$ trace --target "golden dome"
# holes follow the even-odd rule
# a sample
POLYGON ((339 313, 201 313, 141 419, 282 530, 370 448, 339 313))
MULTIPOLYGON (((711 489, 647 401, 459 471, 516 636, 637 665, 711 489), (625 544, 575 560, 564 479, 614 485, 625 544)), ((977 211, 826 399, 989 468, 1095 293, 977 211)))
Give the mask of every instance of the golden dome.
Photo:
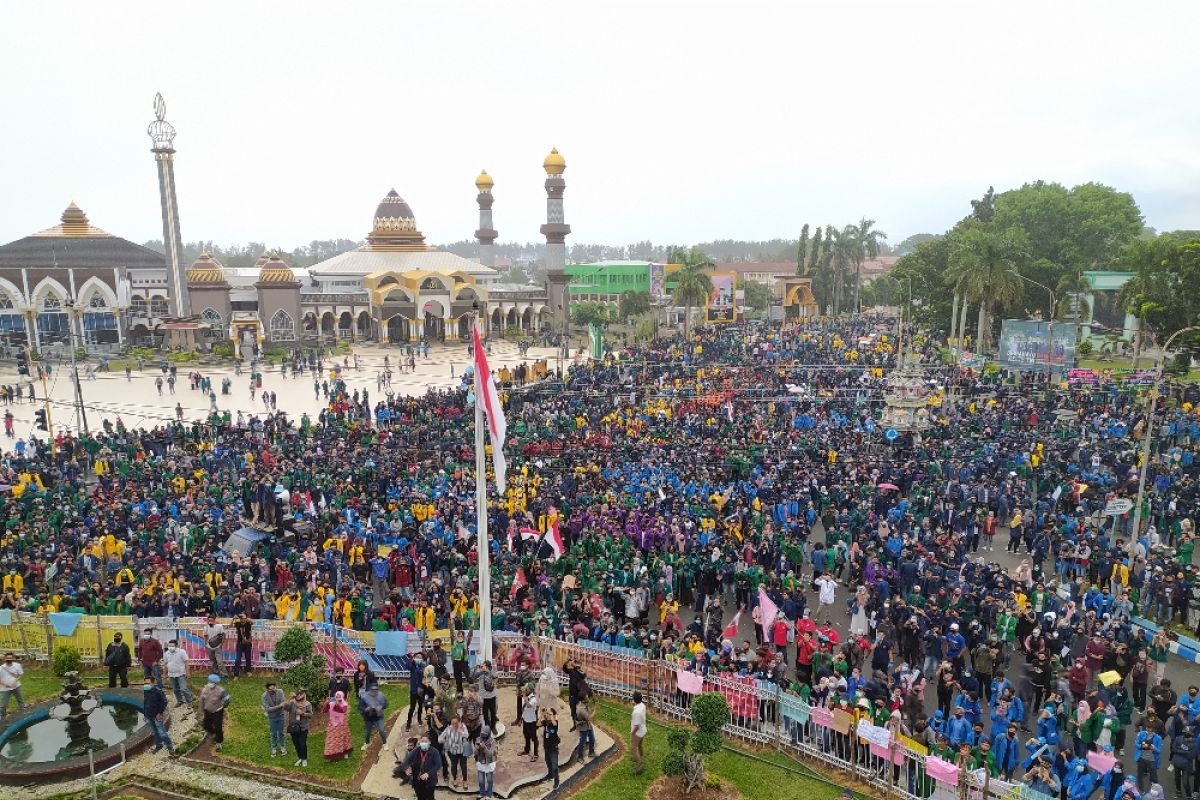
POLYGON ((490 175, 484 169, 477 178, 475 182, 477 189, 481 192, 489 191, 494 187, 494 182, 490 175))
POLYGON ((273 284, 292 283, 296 282, 295 274, 276 253, 268 259, 260 271, 258 282, 264 284, 273 284))
POLYGON ((187 284, 192 285, 206 284, 211 285, 221 285, 227 283, 223 271, 222 265, 212 257, 211 253, 204 251, 188 268, 186 274, 187 284))
POLYGON ((547 156, 543 162, 543 166, 547 174, 554 176, 560 175, 566 170, 566 163, 564 158, 559 153, 556 148, 552 148, 551 152, 547 156))

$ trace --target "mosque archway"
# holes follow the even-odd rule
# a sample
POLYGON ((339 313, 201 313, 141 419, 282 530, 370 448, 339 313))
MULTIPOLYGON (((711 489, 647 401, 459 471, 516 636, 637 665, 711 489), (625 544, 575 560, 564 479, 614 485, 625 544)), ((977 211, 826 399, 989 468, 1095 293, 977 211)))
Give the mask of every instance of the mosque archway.
POLYGON ((404 343, 410 341, 410 329, 409 320, 399 315, 396 315, 388 319, 386 326, 386 333, 388 342, 395 343, 404 343))
POLYGON ((519 323, 519 316, 516 308, 510 308, 507 314, 507 317, 505 323, 506 327, 517 327, 519 323))
POLYGON ((435 300, 427 300, 422 304, 423 326, 423 336, 426 341, 445 341, 446 323, 445 317, 446 309, 442 302, 435 300))
POLYGON ((344 311, 339 315, 338 322, 338 334, 339 338, 350 338, 353 324, 353 318, 350 312, 344 311))
POLYGON ((361 339, 366 338, 370 338, 372 331, 372 319, 370 313, 366 311, 361 311, 358 316, 356 323, 356 334, 361 339))
POLYGON ((521 323, 522 328, 527 331, 532 329, 534 317, 532 307, 527 307, 522 314, 521 323))
POLYGON ((495 308, 492 313, 491 318, 491 329, 495 331, 500 331, 503 327, 503 316, 501 311, 499 308, 495 308))
POLYGON ((333 312, 326 312, 322 315, 321 322, 321 332, 323 336, 334 336, 336 332, 336 322, 333 312))
POLYGON ((302 326, 304 334, 314 336, 317 334, 318 324, 318 320, 317 315, 313 312, 306 312, 303 317, 302 326))

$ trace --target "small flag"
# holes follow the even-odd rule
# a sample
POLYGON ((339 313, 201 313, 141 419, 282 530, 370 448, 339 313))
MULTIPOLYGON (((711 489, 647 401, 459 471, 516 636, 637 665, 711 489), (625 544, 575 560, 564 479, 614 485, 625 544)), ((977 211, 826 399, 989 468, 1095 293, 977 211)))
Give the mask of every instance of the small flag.
POLYGON ((724 628, 722 632, 722 638, 732 640, 737 637, 739 628, 740 618, 742 611, 739 609, 730 622, 724 628))
POLYGON ((558 560, 565 552, 565 548, 559 530, 559 526, 557 517, 551 525, 542 540, 550 549, 554 560, 558 560))
POLYGON ((524 568, 518 567, 510 591, 510 601, 514 598, 521 587, 528 585, 528 582, 523 569, 524 568))
POLYGON ((498 395, 497 387, 491 373, 479 332, 478 319, 472 327, 475 374, 475 397, 477 403, 481 403, 486 416, 487 430, 492 447, 493 463, 496 477, 497 493, 503 495, 506 489, 506 462, 503 451, 506 435, 506 422, 498 395))

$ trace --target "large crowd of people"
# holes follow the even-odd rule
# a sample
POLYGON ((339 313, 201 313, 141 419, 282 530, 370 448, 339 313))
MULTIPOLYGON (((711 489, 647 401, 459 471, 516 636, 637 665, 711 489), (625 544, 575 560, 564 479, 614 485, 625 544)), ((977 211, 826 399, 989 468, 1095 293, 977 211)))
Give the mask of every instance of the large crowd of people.
MULTIPOLYGON (((1200 622, 1200 586, 1192 563, 1197 484, 1194 444, 1200 436, 1196 387, 1169 384, 1159 396, 1141 531, 1132 530, 1134 511, 1106 513, 1113 499, 1136 497, 1147 414, 1146 386, 1105 377, 1094 383, 1049 382, 1043 372, 977 372, 944 364, 935 339, 908 330, 906 350, 926 381, 930 427, 888 439, 878 418, 899 359, 895 321, 866 319, 705 328, 573 365, 563 377, 511 388, 505 397, 510 465, 506 492, 489 500, 492 629, 630 647, 702 674, 755 675, 820 706, 845 709, 922 743, 936 756, 1075 800, 1150 792, 1167 760, 1182 795, 1191 794, 1200 712, 1195 686, 1179 694, 1164 677, 1169 630, 1200 622), (1087 769, 1087 752, 1113 752, 1117 767, 1102 777, 1087 769), (1157 636, 1131 622, 1137 616, 1164 626, 1157 636), (762 596, 778 610, 774 619, 762 619, 762 596), (1122 776, 1126 748, 1137 768, 1122 776)), ((470 380, 417 398, 372 397, 335 377, 313 386, 329 403, 315 419, 277 414, 234 420, 215 411, 206 419, 132 431, 114 422, 90 436, 24 442, 0 466, 3 574, 0 608, 159 616, 217 616, 330 622, 358 630, 474 631, 479 621, 470 380), (273 533, 245 557, 221 550, 227 536, 245 523, 273 533)), ((465 742, 451 735, 447 763, 489 757, 491 728, 482 718, 465 742)), ((474 682, 454 641, 447 668, 466 694, 474 682)), ((345 716, 347 699, 335 697, 331 708, 345 716)))

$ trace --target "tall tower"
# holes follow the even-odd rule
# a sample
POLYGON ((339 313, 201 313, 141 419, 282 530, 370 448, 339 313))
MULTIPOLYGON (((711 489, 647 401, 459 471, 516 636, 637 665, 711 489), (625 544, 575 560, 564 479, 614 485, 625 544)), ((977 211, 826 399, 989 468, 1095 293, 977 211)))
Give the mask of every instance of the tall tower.
POLYGON ((478 190, 477 201, 479 208, 479 228, 475 233, 479 246, 479 258, 482 265, 489 267, 495 267, 495 259, 493 245, 498 233, 493 227, 492 209, 493 199, 491 191, 494 185, 494 181, 484 169, 477 178, 475 184, 478 190))
POLYGON ((566 168, 565 159, 553 148, 542 164, 547 175, 545 185, 547 196, 547 223, 541 226, 541 232, 546 236, 546 250, 547 290, 549 303, 561 330, 565 332, 569 317, 569 301, 567 289, 569 278, 565 273, 566 253, 565 238, 571 229, 564 221, 563 196, 565 189, 565 182, 562 176, 566 168))
POLYGON ((173 166, 175 128, 165 120, 166 107, 161 93, 157 93, 154 102, 156 120, 148 126, 147 132, 152 141, 152 152, 155 156, 160 190, 160 199, 163 221, 163 236, 168 287, 171 314, 182 318, 191 314, 182 250, 173 166))

